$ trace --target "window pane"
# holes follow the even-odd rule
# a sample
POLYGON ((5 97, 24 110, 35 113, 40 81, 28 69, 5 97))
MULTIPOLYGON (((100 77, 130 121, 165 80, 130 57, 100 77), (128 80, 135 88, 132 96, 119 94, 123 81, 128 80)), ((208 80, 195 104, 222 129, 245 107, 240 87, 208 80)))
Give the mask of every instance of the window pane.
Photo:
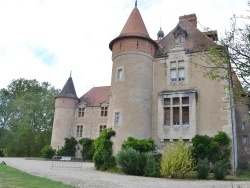
POLYGON ((188 106, 186 107, 182 107, 182 121, 183 125, 189 125, 189 107, 188 106))
POLYGON ((170 108, 168 107, 169 108, 164 108, 164 125, 170 125, 170 108))
POLYGON ((171 63, 170 61, 170 68, 175 68, 177 65, 176 61, 172 61, 171 63))
POLYGON ((179 107, 173 107, 173 125, 179 125, 180 123, 180 118, 179 107))
POLYGON ((173 82, 177 81, 177 79, 176 70, 170 70, 171 80, 173 82))
POLYGON ((180 81, 184 81, 185 79, 184 69, 179 69, 178 72, 179 76, 178 74, 179 80, 180 81))
POLYGON ((179 97, 175 98, 173 98, 173 105, 179 105, 180 104, 179 99, 179 97))
POLYGON ((115 112, 115 123, 118 124, 119 122, 120 117, 120 113, 119 112, 115 112))
POLYGON ((122 79, 123 74, 122 69, 118 69, 117 76, 118 81, 119 80, 122 79))
POLYGON ((170 105, 170 98, 164 98, 164 105, 170 105))
POLYGON ((189 97, 182 97, 182 104, 189 104, 189 97))
POLYGON ((184 60, 179 60, 178 63, 179 68, 180 67, 184 67, 184 60))

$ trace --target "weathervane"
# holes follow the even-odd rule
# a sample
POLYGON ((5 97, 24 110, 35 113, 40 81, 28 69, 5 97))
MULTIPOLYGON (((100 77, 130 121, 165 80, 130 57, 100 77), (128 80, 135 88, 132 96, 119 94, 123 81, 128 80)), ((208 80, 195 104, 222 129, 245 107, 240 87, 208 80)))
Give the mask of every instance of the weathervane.
POLYGON ((137 0, 135 2, 135 7, 137 7, 137 0))
POLYGON ((70 76, 71 78, 72 71, 70 71, 70 76))

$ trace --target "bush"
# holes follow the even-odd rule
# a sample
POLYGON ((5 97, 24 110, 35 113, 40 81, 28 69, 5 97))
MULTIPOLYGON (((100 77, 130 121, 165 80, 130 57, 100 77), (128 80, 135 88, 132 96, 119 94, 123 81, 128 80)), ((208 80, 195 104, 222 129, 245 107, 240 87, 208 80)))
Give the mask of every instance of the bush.
POLYGON ((83 139, 79 140, 79 142, 83 147, 82 152, 82 156, 83 160, 91 161, 93 160, 94 152, 95 151, 94 148, 94 140, 87 138, 81 138, 83 139))
POLYGON ((193 146, 192 150, 192 154, 196 160, 196 164, 197 163, 199 158, 203 159, 207 158, 209 162, 213 164, 217 161, 223 160, 229 162, 230 160, 231 148, 229 148, 231 139, 230 138, 225 132, 219 131, 214 137, 210 137, 206 135, 195 135, 195 136, 192 140, 193 146))
POLYGON ((213 167, 214 178, 218 180, 223 180, 226 176, 226 175, 228 172, 228 163, 226 161, 222 160, 215 162, 214 166, 213 167))
POLYGON ((203 159, 198 159, 197 170, 197 178, 200 179, 207 179, 209 171, 210 171, 209 162, 207 158, 203 159))
POLYGON ((134 148, 128 147, 129 148, 123 148, 121 151, 120 150, 116 156, 116 160, 118 165, 122 172, 129 175, 145 176, 152 177, 158 177, 160 174, 160 170, 159 163, 157 163, 152 153, 149 152, 147 153, 136 151, 134 148))
POLYGON ((120 170, 126 174, 133 175, 137 175, 142 176, 143 174, 143 170, 146 163, 146 157, 143 159, 144 156, 144 154, 140 154, 139 152, 134 149, 130 147, 120 150, 116 156, 116 159, 118 166, 122 169, 120 170), (138 163, 140 158, 140 163, 141 164, 143 169, 140 168, 138 163), (141 155, 143 155, 143 156, 139 157, 141 155))
POLYGON ((172 145, 168 146, 165 147, 162 155, 161 164, 161 174, 166 177, 169 178, 184 178, 185 174, 193 170, 194 166, 194 161, 191 154, 190 148, 185 147, 184 144, 184 140, 180 139, 172 145))
POLYGON ((147 139, 138 140, 138 139, 132 137, 128 137, 128 138, 124 143, 123 141, 122 148, 126 148, 130 147, 136 150, 136 151, 143 152, 149 152, 154 150, 155 146, 154 142, 151 138, 147 139))
POLYGON ((49 145, 48 145, 44 147, 43 148, 41 151, 43 159, 44 158, 52 159, 53 155, 54 156, 56 152, 56 150, 55 150, 49 145))
POLYGON ((144 176, 149 177, 159 177, 160 175, 160 164, 161 163, 157 162, 157 160, 158 154, 156 158, 152 153, 147 152, 149 153, 146 153, 146 161, 147 159, 146 165, 144 169, 144 176))
POLYGON ((95 150, 93 158, 95 167, 97 170, 101 170, 104 171, 115 167, 116 165, 115 157, 113 156, 112 155, 112 146, 113 144, 111 140, 110 142, 110 138, 113 136, 115 136, 115 131, 114 131, 110 128, 106 129, 105 129, 97 139, 95 139, 94 144, 94 150, 95 150))
POLYGON ((75 156, 76 148, 75 146, 77 145, 77 142, 75 138, 73 137, 72 136, 69 140, 69 138, 65 138, 65 144, 61 149, 57 151, 57 155, 62 156, 75 156))

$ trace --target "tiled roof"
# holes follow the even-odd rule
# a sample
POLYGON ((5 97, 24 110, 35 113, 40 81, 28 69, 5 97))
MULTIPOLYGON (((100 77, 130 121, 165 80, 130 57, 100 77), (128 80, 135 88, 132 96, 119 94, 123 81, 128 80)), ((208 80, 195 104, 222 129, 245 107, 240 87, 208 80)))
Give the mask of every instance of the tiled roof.
POLYGON ((132 11, 120 34, 119 36, 139 36, 143 37, 150 38, 147 30, 145 25, 138 8, 136 6, 132 11))
POLYGON ((81 97, 80 98, 81 102, 83 102, 87 103, 87 106, 100 106, 101 103, 105 102, 109 102, 110 86, 103 86, 99 87, 94 87, 91 89, 81 97))
POLYGON ((73 81, 71 76, 70 76, 64 86, 60 93, 55 97, 66 97, 78 99, 75 89, 73 81))
POLYGON ((132 37, 136 37, 143 38, 150 41, 157 49, 158 47, 158 46, 156 42, 150 38, 150 37, 147 30, 141 15, 138 8, 135 6, 125 24, 119 36, 112 40, 109 45, 109 47, 112 51, 112 47, 114 43, 114 42, 122 38, 132 37))
POLYGON ((184 30, 186 31, 187 35, 184 46, 188 54, 189 53, 204 51, 208 50, 211 46, 215 45, 215 44, 212 39, 198 29, 192 24, 188 21, 184 19, 178 23, 175 29, 174 29, 163 38, 159 43, 161 46, 162 47, 157 54, 158 56, 165 55, 169 52, 169 50, 175 46, 175 41, 174 34, 173 34, 177 27, 179 27, 184 30))

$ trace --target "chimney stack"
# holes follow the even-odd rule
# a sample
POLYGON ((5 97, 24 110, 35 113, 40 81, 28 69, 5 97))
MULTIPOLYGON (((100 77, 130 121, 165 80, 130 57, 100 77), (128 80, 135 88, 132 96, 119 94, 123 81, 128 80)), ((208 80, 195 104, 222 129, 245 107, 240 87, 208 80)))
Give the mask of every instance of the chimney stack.
POLYGON ((180 16, 179 18, 179 22, 184 21, 182 20, 187 20, 189 22, 197 28, 197 19, 196 14, 190 14, 188 15, 180 16))

